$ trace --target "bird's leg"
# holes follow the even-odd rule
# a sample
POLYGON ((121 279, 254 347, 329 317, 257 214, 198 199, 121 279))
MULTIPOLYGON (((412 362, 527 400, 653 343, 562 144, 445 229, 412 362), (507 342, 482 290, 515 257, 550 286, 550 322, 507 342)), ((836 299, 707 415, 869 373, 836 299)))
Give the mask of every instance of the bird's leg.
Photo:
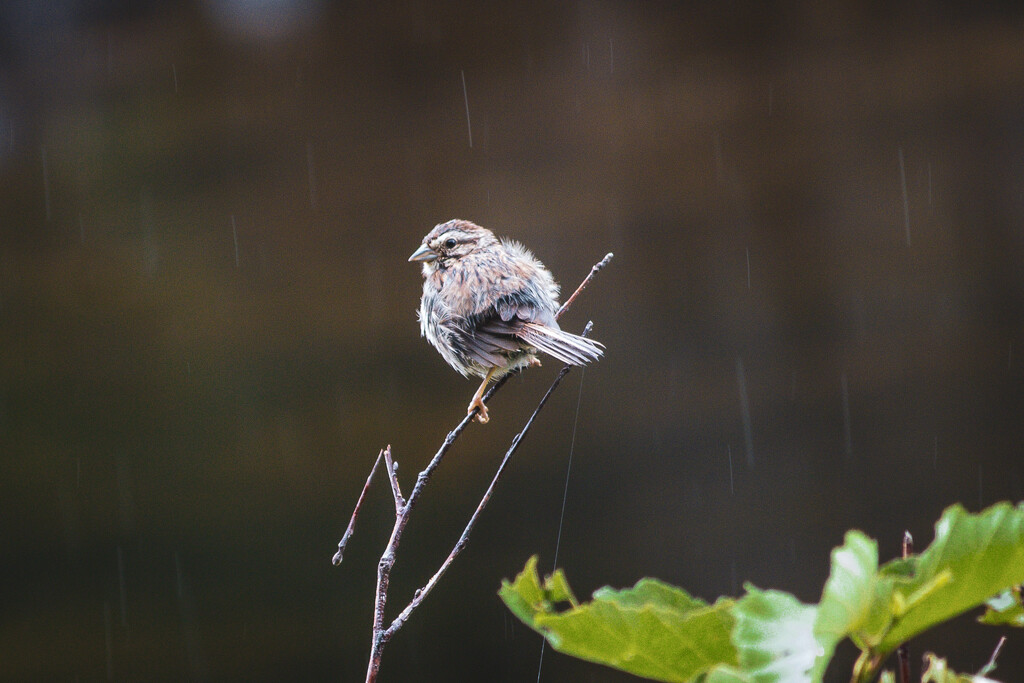
POLYGON ((489 419, 487 407, 483 403, 482 398, 491 379, 497 368, 495 367, 490 369, 473 397, 468 407, 467 413, 472 413, 474 409, 478 410, 476 417, 477 421, 483 424, 487 423, 489 419))

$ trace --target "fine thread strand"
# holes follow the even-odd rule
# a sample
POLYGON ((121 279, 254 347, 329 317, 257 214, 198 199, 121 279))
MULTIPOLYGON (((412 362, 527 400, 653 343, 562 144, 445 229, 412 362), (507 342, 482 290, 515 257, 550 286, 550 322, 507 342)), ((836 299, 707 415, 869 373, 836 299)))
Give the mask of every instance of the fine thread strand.
MULTIPOLYGON (((564 519, 568 489, 570 478, 580 409, 585 371, 585 366, 581 371, 581 377, 571 439, 570 451, 568 459, 562 503, 553 562, 553 567, 557 568, 557 564, 564 519)), ((542 643, 538 665, 538 672, 537 681, 540 682, 543 660, 546 647, 546 639, 542 639, 542 643)))

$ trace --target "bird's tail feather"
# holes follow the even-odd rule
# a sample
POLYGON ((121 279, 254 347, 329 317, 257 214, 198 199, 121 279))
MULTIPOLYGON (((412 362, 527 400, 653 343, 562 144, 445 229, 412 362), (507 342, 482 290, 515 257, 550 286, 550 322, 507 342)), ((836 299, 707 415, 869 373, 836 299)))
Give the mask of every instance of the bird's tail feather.
POLYGON ((565 363, 578 366, 583 365, 602 357, 604 346, 596 341, 555 328, 534 323, 526 323, 518 334, 523 340, 545 353, 565 363))

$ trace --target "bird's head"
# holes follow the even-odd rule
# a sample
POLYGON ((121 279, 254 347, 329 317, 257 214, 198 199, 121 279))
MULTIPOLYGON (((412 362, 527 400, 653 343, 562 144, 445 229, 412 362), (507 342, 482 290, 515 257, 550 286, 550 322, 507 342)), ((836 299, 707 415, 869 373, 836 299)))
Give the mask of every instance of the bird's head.
POLYGON ((469 221, 458 219, 453 219, 435 226, 424 238, 421 245, 409 258, 409 262, 422 262, 424 275, 428 275, 436 269, 449 267, 451 263, 468 255, 481 248, 496 244, 497 240, 491 231, 469 221))

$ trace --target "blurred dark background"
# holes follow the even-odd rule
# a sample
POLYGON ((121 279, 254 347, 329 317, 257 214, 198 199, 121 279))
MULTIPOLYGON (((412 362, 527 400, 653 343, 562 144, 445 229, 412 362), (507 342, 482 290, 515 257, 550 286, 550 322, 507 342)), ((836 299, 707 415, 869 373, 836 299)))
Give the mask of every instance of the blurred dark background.
MULTIPOLYGON (((338 4, 310 0, 18 1, 0 5, 0 605, 0 678, 7 680, 362 680, 368 652, 375 567, 394 518, 384 482, 373 488, 342 567, 329 563, 373 458, 391 442, 407 491, 474 391, 420 338, 415 317, 422 277, 406 259, 435 222, 463 216, 528 244, 569 292, 607 251, 617 255, 563 321, 573 331, 593 319, 607 358, 568 379, 541 416, 455 567, 385 651, 382 681, 535 681, 541 640, 511 618, 494 593, 535 552, 552 569, 568 458, 572 460, 558 561, 579 593, 655 575, 709 600, 753 582, 817 601, 831 550, 854 526, 879 539, 882 557, 896 557, 904 528, 926 547, 941 509, 959 500, 972 510, 1021 495, 1024 380, 1024 10, 1016 3, 739 2, 727 3, 539 2, 338 4)), ((470 428, 432 482, 408 528, 392 580, 392 616, 445 558, 509 442, 556 372, 549 362, 510 382, 492 404, 492 422, 470 428)), ((961 670, 978 670, 1000 634, 966 617, 913 643, 914 657, 935 648, 961 670)), ((547 651, 541 680, 624 681, 630 677, 547 651)), ((1024 680, 1024 637, 1012 633, 996 677, 1024 680)), ((829 680, 847 681, 852 652, 842 648, 829 680)))

